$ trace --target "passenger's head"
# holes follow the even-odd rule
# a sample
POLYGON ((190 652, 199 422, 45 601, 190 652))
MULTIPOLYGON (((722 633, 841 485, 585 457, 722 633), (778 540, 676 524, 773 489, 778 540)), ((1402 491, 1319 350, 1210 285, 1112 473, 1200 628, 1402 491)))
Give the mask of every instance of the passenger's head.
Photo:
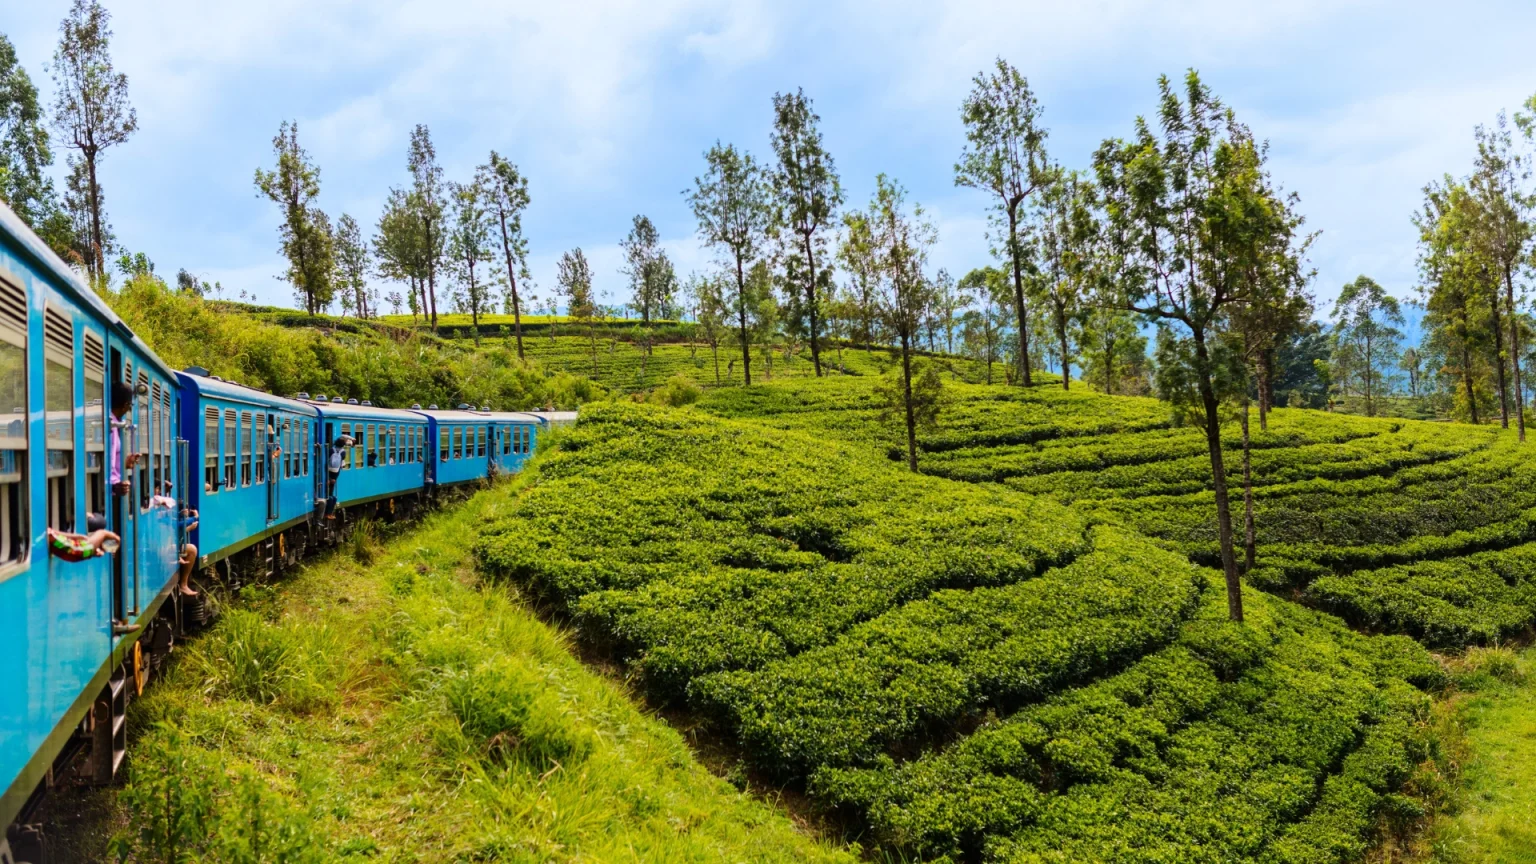
POLYGON ((115 382, 112 387, 112 397, 111 410, 114 415, 120 417, 128 412, 132 403, 134 392, 131 386, 122 382, 115 382))

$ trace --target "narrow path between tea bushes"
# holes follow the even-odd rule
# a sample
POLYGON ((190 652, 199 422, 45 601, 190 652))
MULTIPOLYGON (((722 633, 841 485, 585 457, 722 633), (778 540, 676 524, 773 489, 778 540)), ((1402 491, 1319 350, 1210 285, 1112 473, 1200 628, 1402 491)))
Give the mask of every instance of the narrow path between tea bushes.
POLYGON ((1458 864, 1493 862, 1500 864, 1536 864, 1536 648, 1528 648, 1518 654, 1505 649, 1472 649, 1463 661, 1469 669, 1460 676, 1463 693, 1453 696, 1453 710, 1465 729, 1463 781, 1456 814, 1438 820, 1426 837, 1425 860, 1458 864))
POLYGON ((678 733, 636 707, 622 687, 581 665, 560 633, 541 621, 507 588, 479 583, 468 550, 479 528, 515 498, 504 485, 439 513, 383 546, 341 552, 273 587, 249 594, 208 631, 180 649, 172 670, 134 707, 131 782, 116 794, 117 823, 133 827, 116 842, 132 861, 164 860, 173 845, 201 861, 391 861, 773 862, 852 861, 853 857, 807 835, 772 805, 746 796, 699 765, 678 733))

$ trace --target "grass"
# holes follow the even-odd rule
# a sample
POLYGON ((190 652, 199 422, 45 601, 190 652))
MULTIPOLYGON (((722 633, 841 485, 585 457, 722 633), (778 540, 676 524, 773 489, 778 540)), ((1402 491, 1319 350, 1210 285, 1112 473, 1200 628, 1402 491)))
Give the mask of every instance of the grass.
POLYGON ((116 845, 134 861, 164 860, 173 844, 201 861, 273 860, 468 861, 852 861, 852 856, 811 837, 772 805, 739 791, 698 764, 682 736, 636 706, 623 686, 585 667, 572 655, 566 636, 538 619, 509 588, 482 584, 468 559, 469 540, 480 525, 513 503, 503 486, 485 491, 397 537, 353 543, 372 563, 364 565, 347 548, 275 587, 254 591, 209 631, 181 649, 170 674, 134 705, 133 728, 143 731, 131 751, 130 783, 117 794, 117 821, 129 830, 116 845))
POLYGON ((1503 649, 1472 649, 1457 663, 1462 690, 1448 704, 1465 737, 1462 745, 1465 755, 1458 806, 1454 812, 1438 820, 1425 835, 1420 860, 1460 864, 1495 862, 1502 864, 1536 864, 1536 647, 1519 652, 1503 649))

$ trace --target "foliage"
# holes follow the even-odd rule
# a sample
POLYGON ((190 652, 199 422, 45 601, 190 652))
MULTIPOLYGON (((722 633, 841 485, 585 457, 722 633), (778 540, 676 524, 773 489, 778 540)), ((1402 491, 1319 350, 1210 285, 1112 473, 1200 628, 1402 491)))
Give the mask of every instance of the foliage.
POLYGON ((294 288, 296 298, 311 315, 330 307, 335 294, 336 256, 335 241, 328 217, 313 203, 319 192, 319 168, 309 161, 307 152, 298 144, 298 122, 283 121, 272 143, 278 164, 274 170, 255 170, 255 185, 258 192, 279 206, 283 217, 279 231, 282 251, 289 262, 285 277, 294 288))
POLYGON ((533 283, 527 265, 527 245, 522 226, 522 214, 530 202, 526 179, 514 164, 492 150, 488 162, 477 169, 476 181, 486 192, 489 207, 497 225, 507 281, 505 308, 513 317, 519 359, 523 358, 522 328, 523 296, 520 292, 518 279, 522 279, 525 291, 533 283))
POLYGON ((694 187, 684 193, 699 223, 699 234, 704 244, 727 254, 734 271, 735 291, 725 297, 732 310, 742 354, 743 377, 747 384, 751 384, 751 358, 748 316, 752 301, 747 286, 747 271, 764 253, 772 216, 770 186, 764 171, 750 154, 739 151, 732 145, 722 145, 717 142, 705 155, 706 172, 694 180, 694 187))
POLYGON ((86 241, 83 255, 86 273, 96 280, 105 277, 105 262, 112 245, 96 168, 105 151, 125 142, 137 128, 137 113, 128 100, 127 75, 116 71, 110 56, 110 14, 98 0, 75 0, 60 27, 60 40, 50 68, 55 82, 52 122, 65 147, 78 151, 80 158, 71 164, 70 189, 65 201, 76 221, 76 236, 86 241))
POLYGON ((219 376, 280 395, 303 393, 352 396, 383 406, 490 404, 500 410, 570 407, 602 396, 602 386, 557 369, 546 371, 520 360, 506 346, 477 352, 406 331, 380 329, 348 319, 311 318, 289 311, 270 314, 276 319, 298 318, 287 327, 268 322, 267 316, 235 313, 232 306, 171 289, 158 279, 146 274, 129 280, 122 288, 103 297, 113 309, 172 369, 198 365, 219 376))
POLYGON ((774 194, 775 222, 779 228, 795 236, 781 245, 786 272, 800 277, 787 293, 797 301, 788 305, 804 315, 814 366, 817 376, 821 374, 820 333, 823 299, 832 288, 831 269, 826 261, 826 230, 834 223, 836 211, 843 201, 843 192, 832 156, 826 151, 818 125, 820 120, 802 89, 792 94, 775 94, 773 101, 775 122, 770 141, 777 161, 769 176, 774 194))
POLYGON ((385 538, 377 559, 366 568, 341 555, 319 560, 258 597, 248 588, 236 614, 221 616, 204 635, 179 647, 173 664, 133 707, 132 728, 147 729, 129 750, 129 783, 114 794, 116 823, 125 826, 113 850, 135 864, 193 860, 215 864, 352 860, 513 861, 657 861, 848 862, 853 857, 807 837, 779 812, 712 775, 695 759, 682 735, 633 705, 624 689, 571 656, 566 637, 534 616, 513 593, 475 578, 465 539, 508 507, 517 487, 499 485, 399 536, 385 538), (320 660, 330 698, 304 712, 205 682, 204 675, 235 643, 231 629, 270 647, 310 643, 307 633, 331 634, 320 660))
MULTIPOLYGON (((476 552, 487 569, 567 611, 583 639, 626 661, 643 689, 660 701, 687 706, 730 734, 749 763, 782 779, 806 778, 815 801, 844 809, 885 852, 928 860, 1102 860, 1131 847, 1155 851, 1164 860, 1346 861, 1365 850, 1376 822, 1402 805, 1401 791, 1431 744, 1421 721, 1440 671, 1428 654, 1408 639, 1360 636, 1335 620, 1276 598, 1251 595, 1247 625, 1227 624, 1224 596, 1205 573, 1159 543, 1111 525, 1092 525, 1040 497, 902 472, 835 438, 865 441, 861 418, 877 410, 867 379, 810 379, 713 391, 703 404, 753 418, 752 423, 711 419, 697 412, 616 404, 590 409, 542 466, 540 483, 484 533, 476 552), (780 422, 816 433, 771 431, 780 422)), ((1020 400, 1109 409, 1083 421, 1081 436, 1146 404, 1146 429, 1167 431, 1155 402, 1052 390, 979 389, 988 407, 1020 400)), ((976 436, 1014 431, 1000 424, 974 428, 976 436)))

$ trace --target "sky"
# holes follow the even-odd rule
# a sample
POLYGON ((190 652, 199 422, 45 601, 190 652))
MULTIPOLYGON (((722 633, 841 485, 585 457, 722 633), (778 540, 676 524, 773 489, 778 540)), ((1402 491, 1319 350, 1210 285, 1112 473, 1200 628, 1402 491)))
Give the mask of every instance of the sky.
MULTIPOLYGON (((1309 229, 1321 232, 1312 251, 1319 316, 1326 315, 1341 284, 1366 273, 1403 299, 1415 296, 1415 235, 1410 220, 1427 182, 1471 169, 1474 129, 1536 94, 1536 4, 1528 2, 1137 0, 903 2, 650 0, 646 2, 525 3, 506 0, 268 0, 258 4, 173 0, 106 0, 115 31, 113 54, 138 112, 139 132, 106 156, 100 173, 111 223, 125 249, 145 252, 168 279, 180 268, 272 304, 294 306, 278 247, 278 210, 254 192, 253 172, 274 162, 270 142, 282 120, 297 120, 301 142, 321 170, 321 208, 373 227, 391 186, 405 186, 408 133, 418 122, 429 125, 447 180, 467 180, 494 148, 529 177, 532 202, 524 219, 536 296, 550 296, 560 253, 581 246, 593 264, 595 288, 610 304, 626 300, 618 245, 637 213, 651 216, 681 273, 710 268, 714 253, 700 246, 683 192, 703 169, 703 152, 718 140, 770 158, 771 98, 799 87, 812 99, 851 207, 865 207, 881 171, 899 180, 932 216, 940 237, 930 262, 957 275, 989 262, 986 195, 954 185, 953 166, 965 140, 958 110, 974 76, 1001 55, 1025 74, 1043 106, 1051 157, 1081 169, 1104 138, 1130 135, 1135 116, 1154 112, 1158 77, 1193 69, 1270 148, 1272 175, 1299 196, 1309 229)), ((24 0, 5 4, 0 26, 50 103, 54 86, 47 70, 69 0, 24 0)))

